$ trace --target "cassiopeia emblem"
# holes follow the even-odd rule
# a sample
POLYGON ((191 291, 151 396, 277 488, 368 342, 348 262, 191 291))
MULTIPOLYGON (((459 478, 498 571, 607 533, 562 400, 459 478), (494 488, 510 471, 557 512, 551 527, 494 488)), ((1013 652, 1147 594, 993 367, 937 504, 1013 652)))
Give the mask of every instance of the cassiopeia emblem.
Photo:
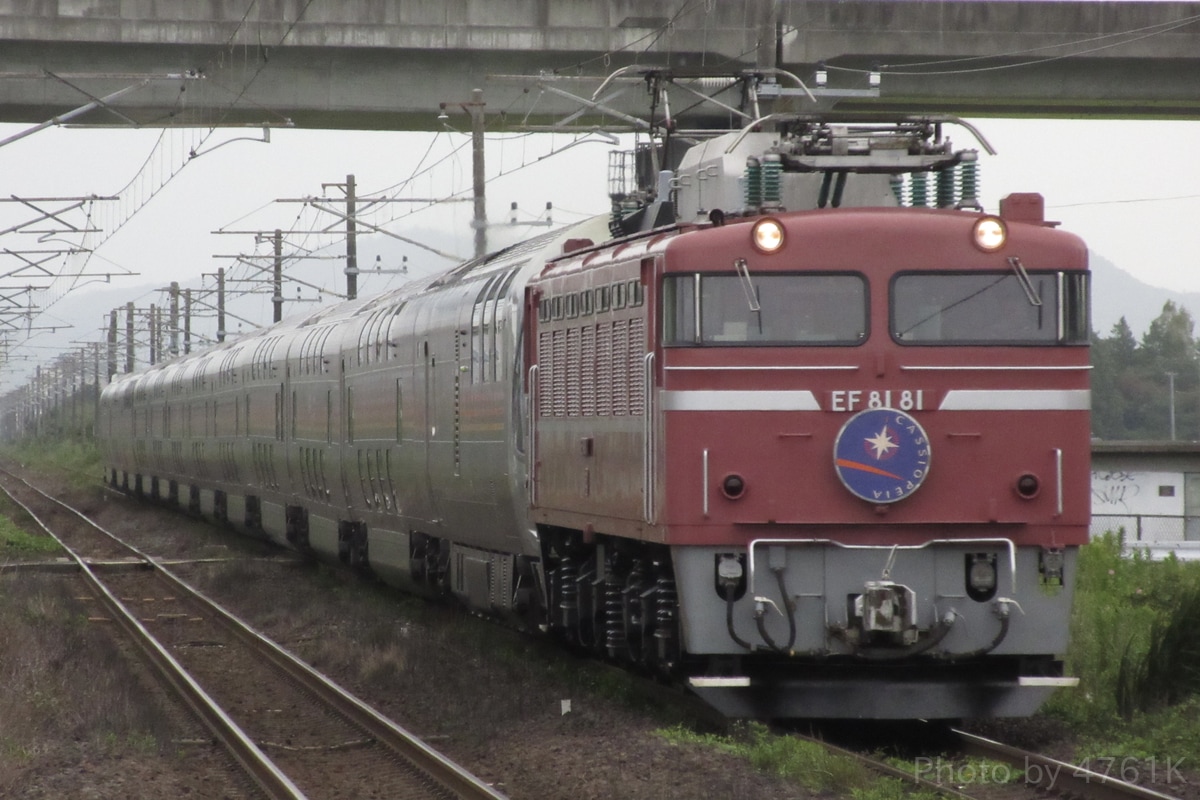
POLYGON ((919 423, 907 413, 891 408, 876 408, 862 411, 846 422, 836 437, 834 447, 834 463, 839 478, 851 493, 869 502, 884 504, 896 502, 915 492, 928 475, 931 452, 928 437, 919 423))

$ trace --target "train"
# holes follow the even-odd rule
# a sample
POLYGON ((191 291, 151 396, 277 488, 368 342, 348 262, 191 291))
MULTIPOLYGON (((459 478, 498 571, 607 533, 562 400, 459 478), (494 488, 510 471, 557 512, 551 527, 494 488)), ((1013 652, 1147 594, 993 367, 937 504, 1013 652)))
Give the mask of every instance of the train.
POLYGON ((634 669, 681 683, 725 715, 758 718, 957 719, 1031 715, 1055 690, 1077 683, 1064 670, 1078 550, 1087 541, 1089 517, 1089 270, 1086 244, 1047 218, 1038 193, 1011 193, 992 214, 977 202, 978 150, 953 148, 941 118, 902 118, 869 123, 796 115, 769 132, 751 128, 695 143, 637 204, 623 196, 612 213, 556 230, 369 298, 341 302, 113 380, 102 394, 97 426, 107 484, 316 556, 360 568, 405 591, 442 597, 634 669))

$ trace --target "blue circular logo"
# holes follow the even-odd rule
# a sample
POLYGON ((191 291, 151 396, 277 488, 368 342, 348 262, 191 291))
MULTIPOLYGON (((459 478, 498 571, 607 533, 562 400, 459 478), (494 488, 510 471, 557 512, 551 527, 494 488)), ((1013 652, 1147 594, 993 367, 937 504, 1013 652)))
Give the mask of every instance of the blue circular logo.
POLYGON ((852 494, 867 501, 878 504, 894 503, 905 498, 917 490, 928 475, 931 452, 929 440, 922 426, 907 413, 891 408, 875 408, 861 411, 845 423, 835 439, 834 462, 839 479, 852 494))

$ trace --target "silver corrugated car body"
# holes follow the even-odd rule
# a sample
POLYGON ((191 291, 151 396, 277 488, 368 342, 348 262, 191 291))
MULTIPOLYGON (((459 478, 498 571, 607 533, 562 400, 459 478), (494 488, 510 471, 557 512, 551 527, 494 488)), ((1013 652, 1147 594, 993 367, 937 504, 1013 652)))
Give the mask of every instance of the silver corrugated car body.
POLYGON ((542 581, 537 571, 538 542, 526 514, 520 325, 526 281, 561 251, 566 238, 608 236, 601 219, 533 240, 373 298, 351 301, 264 329, 199 353, 115 379, 103 394, 99 429, 109 481, 117 487, 177 503, 236 529, 373 570, 387 582, 415 591, 452 592, 474 607, 499 614, 522 614, 542 581))

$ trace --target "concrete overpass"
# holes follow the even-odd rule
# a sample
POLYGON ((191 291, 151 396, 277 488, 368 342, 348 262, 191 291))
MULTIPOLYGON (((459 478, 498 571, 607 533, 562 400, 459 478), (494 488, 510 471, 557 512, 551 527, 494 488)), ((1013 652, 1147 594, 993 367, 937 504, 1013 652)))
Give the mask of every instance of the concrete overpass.
MULTIPOLYGON (((442 125, 436 118, 441 102, 454 114, 476 86, 485 89, 489 129, 534 124, 622 126, 624 114, 646 117, 650 98, 636 68, 605 87, 603 108, 583 106, 610 73, 630 65, 666 68, 678 76, 779 67, 813 85, 817 66, 824 61, 829 81, 816 100, 785 92, 781 107, 804 111, 837 104, 838 109, 997 115, 1194 118, 1200 115, 1200 3, 816 0, 440 0, 436 2, 301 0, 198 2, 187 0, 0 0, 0 120, 36 123, 108 98, 70 121, 88 125, 281 124, 327 128, 430 129, 442 125), (880 76, 877 90, 868 83, 876 68, 880 76)), ((729 108, 751 111, 742 83, 719 97, 730 108, 700 104, 688 93, 672 95, 673 115, 681 126, 724 127, 741 119, 729 108)), ((778 77, 785 90, 797 88, 790 76, 778 77)))

